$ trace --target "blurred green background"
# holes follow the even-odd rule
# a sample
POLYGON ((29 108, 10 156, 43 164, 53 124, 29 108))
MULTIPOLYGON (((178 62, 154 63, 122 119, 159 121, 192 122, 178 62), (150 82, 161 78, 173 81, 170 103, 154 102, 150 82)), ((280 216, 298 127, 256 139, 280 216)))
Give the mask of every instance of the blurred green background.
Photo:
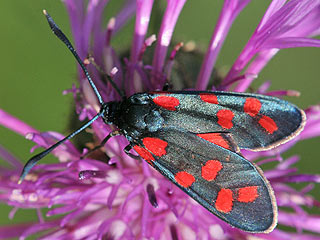
MULTIPOLYGON (((64 96, 60 93, 65 89, 70 88, 72 83, 76 83, 76 63, 72 56, 50 31, 47 23, 42 13, 42 9, 46 8, 67 35, 71 37, 68 17, 63 4, 57 0, 35 0, 31 1, 12 0, 8 1, 0 1, 0 27, 1 31, 0 46, 1 85, 0 90, 0 108, 15 116, 41 131, 53 130, 66 134, 73 99, 70 95, 64 96)), ((267 66, 262 72, 253 87, 257 87, 266 80, 272 80, 272 89, 294 89, 301 92, 301 97, 297 98, 293 97, 287 99, 303 108, 313 104, 318 104, 320 99, 319 63, 320 49, 310 48, 282 50, 267 66)), ((194 40, 200 48, 205 49, 210 40, 216 20, 222 5, 222 0, 203 0, 199 1, 188 1, 183 10, 178 22, 174 36, 175 41, 185 41, 194 40)), ((230 67, 251 35, 267 7, 269 1, 253 1, 242 13, 234 24, 223 48, 216 66, 221 67, 230 67)), ((300 142, 284 156, 299 154, 302 158, 297 165, 303 173, 320 173, 320 163, 318 147, 320 138, 300 142)), ((29 150, 34 144, 0 126, 0 144, 9 150, 24 162, 31 156, 29 150)), ((133 20, 113 41, 113 45, 117 49, 129 46, 133 29, 133 20)), ((35 211, 18 211, 14 221, 20 222, 26 220, 28 215, 35 219, 36 215, 35 211)), ((1 214, 0 225, 11 223, 7 218, 10 208, 1 204, 0 209, 1 214)), ((319 185, 311 192, 320 200, 319 185)), ((107 15, 112 15, 112 10, 107 10, 107 15)), ((114 3, 120 1, 111 1, 110 7, 114 3)))

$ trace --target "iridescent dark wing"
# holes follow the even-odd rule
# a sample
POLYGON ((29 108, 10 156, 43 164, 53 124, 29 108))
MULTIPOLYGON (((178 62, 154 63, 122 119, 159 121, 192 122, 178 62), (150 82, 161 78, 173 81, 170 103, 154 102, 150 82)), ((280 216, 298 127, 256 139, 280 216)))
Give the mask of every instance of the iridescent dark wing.
POLYGON ((225 132, 231 133, 237 145, 241 148, 251 149, 256 151, 269 149, 285 142, 298 134, 304 127, 306 118, 305 113, 294 105, 284 100, 273 97, 255 94, 224 92, 218 92, 181 91, 177 92, 154 92, 150 94, 153 101, 161 110, 161 116, 164 118, 166 126, 172 126, 196 133, 225 132))
POLYGON ((273 192, 268 182, 260 169, 237 153, 237 148, 234 144, 231 135, 220 133, 216 133, 215 139, 220 139, 219 144, 224 147, 221 147, 208 141, 194 133, 188 132, 174 128, 164 128, 157 132, 142 135, 141 142, 133 147, 140 156, 190 196, 211 212, 233 226, 249 232, 271 232, 277 223, 277 208, 273 192))

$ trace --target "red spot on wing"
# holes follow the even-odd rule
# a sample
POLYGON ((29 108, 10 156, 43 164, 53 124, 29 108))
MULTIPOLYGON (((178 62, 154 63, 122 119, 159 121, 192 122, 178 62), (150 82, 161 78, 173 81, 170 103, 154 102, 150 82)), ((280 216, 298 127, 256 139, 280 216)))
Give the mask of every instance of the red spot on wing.
POLYGON ((259 196, 258 193, 257 188, 258 190, 258 186, 250 186, 248 187, 244 187, 239 189, 238 192, 238 196, 237 200, 240 202, 249 203, 247 202, 252 202, 259 196))
POLYGON ((202 178, 208 181, 211 181, 215 179, 218 173, 223 167, 220 161, 216 160, 208 160, 204 166, 202 166, 201 174, 202 178))
POLYGON ((154 103, 168 110, 175 111, 177 106, 179 105, 179 100, 177 98, 170 96, 159 96, 153 99, 154 103))
POLYGON ((247 98, 244 105, 244 112, 248 114, 253 117, 257 115, 259 112, 261 108, 261 103, 258 99, 254 98, 247 98))
POLYGON ((195 183, 195 177, 191 174, 187 172, 183 171, 179 172, 175 175, 175 181, 180 185, 186 188, 191 186, 194 181, 195 183))
POLYGON ((215 204, 216 209, 221 212, 226 213, 230 212, 232 210, 233 204, 233 200, 232 191, 229 189, 221 189, 218 194, 215 204))
POLYGON ((168 144, 167 142, 162 140, 158 138, 147 137, 143 139, 143 143, 146 148, 155 155, 159 157, 160 157, 166 154, 166 148, 168 144))
POLYGON ((201 93, 199 94, 202 101, 213 104, 218 104, 217 96, 211 93, 201 93))
POLYGON ((230 150, 230 146, 228 142, 229 141, 226 141, 220 133, 204 133, 202 134, 197 134, 197 136, 206 140, 219 146, 230 150))
POLYGON ((222 127, 227 129, 231 129, 233 126, 232 120, 234 116, 234 114, 231 110, 223 109, 224 110, 219 110, 217 114, 218 120, 218 124, 222 127))
POLYGON ((145 160, 149 163, 152 164, 152 160, 153 161, 155 160, 151 153, 147 150, 144 148, 137 145, 136 145, 133 147, 136 152, 145 160))
POLYGON ((267 116, 262 116, 260 120, 259 119, 259 123, 268 133, 273 134, 276 130, 277 132, 278 128, 275 122, 274 121, 274 120, 267 116))

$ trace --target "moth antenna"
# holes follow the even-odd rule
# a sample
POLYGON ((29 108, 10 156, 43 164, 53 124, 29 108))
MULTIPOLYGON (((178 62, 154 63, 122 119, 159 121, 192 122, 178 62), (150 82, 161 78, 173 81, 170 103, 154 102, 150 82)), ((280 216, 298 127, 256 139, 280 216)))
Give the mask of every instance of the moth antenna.
POLYGON ((83 62, 76 51, 71 43, 65 35, 57 25, 52 18, 47 12, 46 10, 43 10, 44 15, 45 15, 50 27, 53 32, 67 47, 74 56, 75 57, 86 76, 94 92, 97 97, 100 104, 103 105, 104 101, 103 101, 101 96, 99 92, 91 78, 88 71, 83 62))
POLYGON ((19 179, 18 184, 22 184, 21 183, 29 172, 33 167, 34 165, 48 154, 53 150, 66 141, 70 139, 85 129, 93 123, 93 122, 104 114, 105 108, 102 108, 100 112, 94 117, 89 121, 77 130, 73 132, 66 137, 54 144, 45 150, 34 156, 30 159, 28 161, 25 165, 23 169, 19 179))
POLYGON ((25 164, 18 182, 20 184, 35 164, 60 145, 66 141, 70 139, 88 127, 97 119, 103 115, 105 111, 104 102, 100 94, 92 80, 87 69, 69 40, 56 24, 52 18, 47 12, 46 10, 43 10, 44 15, 45 15, 50 27, 53 32, 68 48, 74 56, 78 62, 86 76, 101 105, 101 109, 99 113, 89 121, 77 130, 73 132, 66 137, 51 146, 45 150, 34 156, 25 164))

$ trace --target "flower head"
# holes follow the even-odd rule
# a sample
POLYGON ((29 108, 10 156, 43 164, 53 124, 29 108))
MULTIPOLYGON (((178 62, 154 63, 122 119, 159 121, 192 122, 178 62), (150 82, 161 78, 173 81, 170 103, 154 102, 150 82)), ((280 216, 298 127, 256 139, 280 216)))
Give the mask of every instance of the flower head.
MULTIPOLYGON (((123 150, 129 144, 123 136, 117 136, 110 139, 103 149, 83 158, 88 150, 79 150, 68 141, 51 152, 59 159, 59 164, 37 164, 19 186, 18 181, 22 166, 21 162, 0 146, 0 156, 10 164, 12 168, 0 167, 0 196, 2 201, 13 207, 9 217, 13 218, 16 211, 20 208, 32 208, 37 210, 39 223, 29 223, 0 227, 0 238, 19 237, 23 239, 41 231, 43 238, 55 239, 248 239, 253 237, 268 239, 319 239, 320 216, 307 214, 303 207, 319 207, 320 203, 307 193, 314 187, 310 184, 298 191, 287 184, 293 182, 320 183, 320 175, 301 174, 292 165, 300 159, 296 155, 284 160, 281 155, 299 141, 320 135, 320 106, 313 106, 305 110, 307 117, 307 123, 303 132, 293 140, 274 149, 262 152, 243 151, 244 156, 259 165, 275 161, 275 167, 264 172, 274 190, 279 208, 279 225, 295 228, 296 232, 288 232, 278 229, 267 235, 252 234, 233 228, 210 213, 194 201, 146 163, 129 157, 123 150), (44 218, 41 208, 49 208, 44 218), (290 208, 290 212, 284 211, 283 208, 290 208)), ((170 53, 169 48, 174 29, 182 8, 187 2, 183 0, 168 0, 159 31, 156 35, 146 36, 154 1, 128 0, 116 17, 110 19, 107 25, 103 27, 103 11, 109 3, 105 0, 90 0, 86 6, 85 1, 71 0, 64 0, 70 19, 75 46, 82 60, 92 55, 95 63, 87 66, 94 81, 105 102, 120 100, 117 89, 123 89, 128 96, 136 92, 158 90, 168 81, 174 85, 172 66, 183 45, 178 43, 170 53), (134 33, 129 57, 120 58, 112 47, 111 39, 135 13, 134 33), (151 45, 155 45, 151 61, 147 62, 145 58, 151 45), (117 86, 113 87, 102 72, 109 74, 117 86)), ((281 48, 308 47, 320 47, 320 41, 314 38, 320 31, 320 0, 273 0, 253 34, 226 76, 220 83, 214 84, 213 89, 245 91, 267 63, 281 48)), ((196 82, 192 85, 198 90, 208 89, 208 83, 221 48, 231 26, 238 15, 251 0, 226 0, 218 20, 196 82)), ((35 142, 37 147, 47 148, 64 137, 60 134, 53 132, 41 133, 2 110, 0 110, 0 124, 35 142)), ((79 86, 66 91, 74 95, 79 120, 92 119, 99 109, 98 101, 79 67, 79 86)), ((92 125, 92 131, 99 142, 115 129, 111 126, 106 125, 102 119, 97 119, 92 125)), ((265 83, 258 89, 259 93, 278 96, 294 94, 297 92, 280 91, 268 92, 269 83, 265 83)))

